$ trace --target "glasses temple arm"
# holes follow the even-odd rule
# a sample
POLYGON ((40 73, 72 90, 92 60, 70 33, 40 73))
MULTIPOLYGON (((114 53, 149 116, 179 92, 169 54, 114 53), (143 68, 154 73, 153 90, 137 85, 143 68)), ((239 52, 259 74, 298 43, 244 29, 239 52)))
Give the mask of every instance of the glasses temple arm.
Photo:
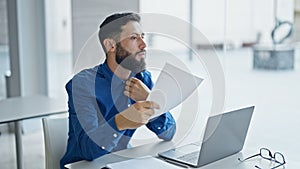
POLYGON ((260 155, 261 154, 256 154, 251 156, 250 156, 244 159, 238 158, 239 161, 243 162, 249 159, 260 155))

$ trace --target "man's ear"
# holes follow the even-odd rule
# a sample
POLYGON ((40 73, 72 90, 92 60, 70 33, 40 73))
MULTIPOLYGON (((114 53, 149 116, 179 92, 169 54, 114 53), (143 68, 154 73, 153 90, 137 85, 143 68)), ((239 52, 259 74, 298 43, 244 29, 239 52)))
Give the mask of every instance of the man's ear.
POLYGON ((105 47, 107 52, 114 52, 116 49, 116 45, 114 44, 116 44, 114 40, 112 39, 104 39, 103 43, 105 47))

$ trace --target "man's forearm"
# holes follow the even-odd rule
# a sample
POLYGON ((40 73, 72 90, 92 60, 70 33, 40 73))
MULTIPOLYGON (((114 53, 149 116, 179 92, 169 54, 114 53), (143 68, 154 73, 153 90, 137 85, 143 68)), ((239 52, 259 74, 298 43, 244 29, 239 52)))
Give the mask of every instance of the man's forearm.
POLYGON ((144 124, 134 122, 129 120, 123 116, 123 115, 119 113, 119 115, 118 113, 115 117, 115 122, 117 128, 119 128, 117 129, 121 131, 127 129, 135 129, 141 126, 142 125, 144 124))

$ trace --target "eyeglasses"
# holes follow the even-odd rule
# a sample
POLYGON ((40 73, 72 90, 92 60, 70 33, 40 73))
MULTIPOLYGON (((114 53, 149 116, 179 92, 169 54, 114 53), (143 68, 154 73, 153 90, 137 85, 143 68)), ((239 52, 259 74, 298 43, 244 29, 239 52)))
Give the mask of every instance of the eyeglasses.
MULTIPOLYGON (((238 158, 239 161, 242 162, 246 161, 247 160, 257 156, 261 156, 263 159, 267 159, 268 160, 273 161, 279 164, 279 165, 276 166, 271 168, 272 169, 278 168, 279 167, 285 164, 286 162, 284 156, 279 152, 275 152, 273 155, 270 150, 266 148, 261 148, 260 151, 260 153, 253 155, 242 160, 243 159, 238 158)), ((255 165, 255 167, 261 169, 259 166, 255 165)))

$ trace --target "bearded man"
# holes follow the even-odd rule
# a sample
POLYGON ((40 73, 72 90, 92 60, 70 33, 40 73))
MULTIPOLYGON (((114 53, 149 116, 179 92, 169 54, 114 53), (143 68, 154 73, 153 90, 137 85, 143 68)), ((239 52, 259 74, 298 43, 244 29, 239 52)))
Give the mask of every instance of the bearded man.
POLYGON ((68 142, 66 152, 60 162, 61 169, 63 169, 65 164, 71 163, 82 160, 92 160, 109 153, 124 149, 129 147, 129 142, 136 129, 144 125, 161 139, 166 140, 171 140, 175 134, 176 128, 176 124, 174 119, 171 114, 167 112, 153 119, 150 118, 154 113, 154 109, 159 109, 159 103, 152 102, 146 100, 153 86, 150 72, 146 70, 146 65, 145 61, 146 53, 146 44, 144 40, 144 34, 140 22, 140 15, 133 13, 117 13, 107 17, 100 26, 98 36, 103 49, 106 54, 106 59, 103 63, 93 68, 83 70, 74 76, 66 85, 66 89, 68 94, 69 118, 69 125, 68 142))

